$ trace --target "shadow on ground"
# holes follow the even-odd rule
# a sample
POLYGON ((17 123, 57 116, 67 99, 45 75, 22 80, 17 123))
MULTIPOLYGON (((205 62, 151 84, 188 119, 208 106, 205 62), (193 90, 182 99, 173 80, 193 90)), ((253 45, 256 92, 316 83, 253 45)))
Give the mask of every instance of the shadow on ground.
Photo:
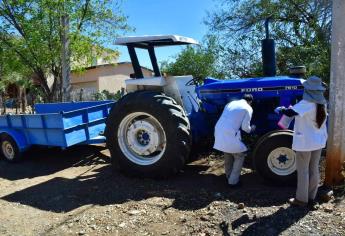
POLYGON ((99 205, 120 204, 131 200, 138 201, 153 197, 163 197, 173 199, 171 207, 181 210, 196 210, 204 207, 216 200, 224 200, 228 199, 232 202, 238 203, 242 202, 247 206, 263 206, 282 205, 294 192, 294 187, 284 187, 268 186, 253 172, 242 175, 243 188, 237 189, 229 189, 226 183, 224 175, 219 176, 208 172, 209 166, 204 165, 202 161, 197 164, 188 165, 184 171, 177 176, 166 180, 159 180, 128 178, 113 170, 109 163, 109 157, 101 153, 103 147, 76 147, 65 151, 51 150, 36 150, 31 152, 25 161, 15 164, 9 164, 4 161, 0 161, 0 178, 11 180, 17 180, 49 175, 70 167, 87 166, 93 169, 93 175, 81 175, 75 178, 56 177, 49 180, 2 197, 2 199, 11 202, 16 202, 46 211, 61 212, 67 212, 88 204, 99 205), (100 163, 106 164, 99 167, 93 165, 100 163))
POLYGON ((35 147, 26 152, 25 153, 20 161, 15 163, 9 163, 1 159, 0 162, 0 177, 9 180, 17 180, 49 175, 71 167, 86 166, 84 165, 107 163, 110 157, 102 155, 101 151, 106 149, 105 147, 88 145, 89 146, 74 146, 66 150, 54 147, 50 148, 39 147, 35 147))
MULTIPOLYGON (((262 217, 251 219, 249 217, 246 213, 240 217, 232 222, 231 225, 232 230, 238 228, 242 225, 247 224, 251 224, 243 231, 242 235, 268 235, 272 236, 279 235, 284 231, 308 214, 309 210, 306 208, 298 208, 294 207, 282 208, 282 207, 274 213, 270 215, 262 217)), ((227 233, 229 229, 229 225, 224 222, 219 226, 223 231, 223 235, 231 234, 227 233)))

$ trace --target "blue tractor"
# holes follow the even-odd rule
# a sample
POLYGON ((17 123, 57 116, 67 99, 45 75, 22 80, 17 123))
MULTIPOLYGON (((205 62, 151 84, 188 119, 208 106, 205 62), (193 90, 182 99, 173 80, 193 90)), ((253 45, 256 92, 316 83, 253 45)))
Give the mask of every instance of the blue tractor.
POLYGON ((114 105, 107 120, 105 133, 107 145, 110 151, 112 163, 114 167, 131 176, 148 177, 166 177, 176 173, 187 163, 191 161, 191 154, 197 154, 204 147, 212 147, 214 135, 214 126, 224 107, 230 101, 241 98, 244 93, 251 93, 254 97, 252 123, 257 126, 256 136, 252 141, 251 155, 256 171, 267 180, 283 184, 289 182, 296 177, 295 154, 291 148, 292 140, 292 131, 280 129, 277 124, 280 117, 274 113, 274 108, 283 105, 288 106, 294 104, 301 98, 303 93, 302 81, 297 75, 283 76, 276 76, 275 69, 274 41, 268 37, 262 41, 264 72, 265 76, 258 78, 251 78, 227 80, 220 80, 212 78, 206 78, 202 85, 198 85, 192 75, 180 76, 164 76, 160 72, 155 54, 155 47, 176 45, 197 44, 194 39, 175 35, 164 35, 118 38, 115 44, 127 46, 133 66, 135 78, 126 80, 126 86, 127 94, 114 105), (144 77, 136 53, 135 48, 147 50, 152 63, 153 77, 144 77))

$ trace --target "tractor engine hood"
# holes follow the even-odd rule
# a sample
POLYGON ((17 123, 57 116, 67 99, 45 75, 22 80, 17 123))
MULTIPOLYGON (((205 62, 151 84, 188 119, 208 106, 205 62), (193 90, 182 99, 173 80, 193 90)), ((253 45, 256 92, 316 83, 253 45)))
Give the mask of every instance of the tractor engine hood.
POLYGON ((268 77, 250 78, 242 79, 224 80, 220 80, 212 78, 206 78, 203 85, 196 88, 196 92, 199 98, 204 101, 219 105, 224 105, 228 102, 233 100, 240 99, 244 93, 249 93, 253 95, 255 99, 262 98, 279 97, 283 95, 302 95, 303 91, 302 80, 300 79, 287 76, 278 76, 274 77, 268 77))

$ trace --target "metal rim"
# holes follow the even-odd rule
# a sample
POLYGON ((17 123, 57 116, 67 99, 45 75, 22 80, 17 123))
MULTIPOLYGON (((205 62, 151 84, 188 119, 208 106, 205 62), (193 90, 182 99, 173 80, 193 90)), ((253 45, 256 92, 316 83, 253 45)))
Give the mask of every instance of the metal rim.
POLYGON ((119 146, 123 154, 131 161, 136 164, 141 165, 151 165, 155 163, 160 160, 164 153, 166 148, 166 135, 162 126, 158 120, 151 115, 147 113, 143 112, 136 112, 127 115, 123 119, 119 125, 118 132, 118 140, 119 146))
POLYGON ((15 151, 13 145, 8 141, 3 141, 2 144, 2 151, 5 157, 9 160, 13 160, 15 156, 15 151))
POLYGON ((296 156, 295 152, 291 149, 286 147, 280 147, 271 151, 269 155, 268 154, 267 162, 268 166, 272 172, 278 175, 282 176, 286 176, 292 174, 296 169, 296 156))

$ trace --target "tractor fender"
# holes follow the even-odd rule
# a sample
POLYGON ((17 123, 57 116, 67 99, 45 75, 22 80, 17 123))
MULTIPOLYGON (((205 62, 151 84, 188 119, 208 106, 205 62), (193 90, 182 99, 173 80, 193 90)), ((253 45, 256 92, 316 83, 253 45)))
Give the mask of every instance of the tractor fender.
POLYGON ((253 150, 253 153, 255 153, 255 152, 258 147, 265 139, 273 134, 278 134, 282 133, 293 134, 294 132, 294 131, 287 129, 285 130, 274 130, 267 133, 260 137, 256 143, 253 150))
POLYGON ((151 78, 131 79, 125 80, 126 88, 127 92, 134 92, 140 90, 150 90, 153 88, 157 90, 157 88, 160 88, 161 91, 163 87, 167 85, 167 83, 164 77, 153 77, 151 78))
POLYGON ((15 130, 7 128, 3 128, 1 129, 0 130, 0 137, 2 134, 6 134, 10 136, 11 136, 16 143, 20 151, 20 152, 25 151, 28 147, 29 149, 30 145, 27 140, 25 136, 22 132, 15 130))

